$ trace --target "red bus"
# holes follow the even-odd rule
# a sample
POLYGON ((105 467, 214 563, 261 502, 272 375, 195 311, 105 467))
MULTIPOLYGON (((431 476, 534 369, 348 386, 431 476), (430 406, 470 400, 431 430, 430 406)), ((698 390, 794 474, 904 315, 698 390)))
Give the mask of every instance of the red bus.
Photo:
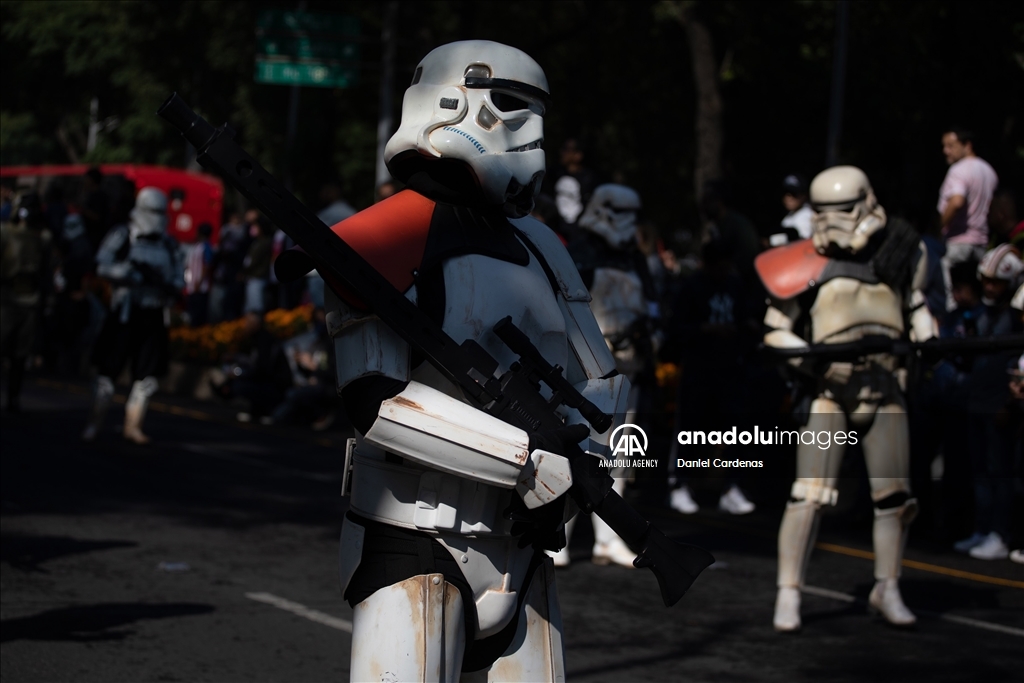
MULTIPOLYGON (((99 164, 98 167, 104 176, 105 184, 111 179, 122 178, 133 182, 137 190, 147 186, 157 187, 167 193, 169 202, 168 233, 182 244, 196 241, 198 226, 205 222, 213 226, 212 243, 217 244, 221 225, 224 195, 222 180, 208 174, 152 165, 120 164, 99 164)), ((49 185, 57 178, 61 178, 65 197, 72 204, 79 193, 80 179, 91 166, 86 164, 70 165, 12 166, 0 166, 0 178, 14 178, 18 189, 33 190, 44 195, 49 185)))

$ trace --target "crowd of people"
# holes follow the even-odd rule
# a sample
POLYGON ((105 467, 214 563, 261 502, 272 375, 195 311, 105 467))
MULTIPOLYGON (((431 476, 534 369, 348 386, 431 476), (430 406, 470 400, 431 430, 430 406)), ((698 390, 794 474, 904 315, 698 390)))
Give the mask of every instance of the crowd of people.
MULTIPOLYGON (((7 410, 16 411, 26 368, 95 376, 95 403, 82 438, 95 439, 126 365, 131 379, 123 436, 140 444, 149 440, 141 429, 146 407, 168 365, 167 335, 170 323, 199 327, 243 319, 244 341, 240 351, 220 360, 226 370, 212 388, 217 397, 241 402, 240 420, 304 423, 323 430, 344 415, 334 384, 334 355, 325 320, 324 283, 315 270, 294 282, 278 282, 272 264, 293 242, 255 209, 228 212, 215 241, 213 225, 199 225, 196 243, 181 245, 166 235, 167 198, 159 189, 121 186, 111 194, 97 168, 83 177, 79 196, 67 201, 56 182, 43 195, 3 185, 3 351, 8 367, 7 410), (265 328, 264 315, 274 309, 291 309, 312 306, 309 329, 294 338, 280 339, 265 328)), ((779 187, 785 215, 777 225, 757 226, 739 211, 735 188, 721 181, 708 182, 698 204, 702 223, 690 231, 694 239, 668 247, 655 228, 642 220, 641 197, 616 174, 605 175, 589 167, 581 142, 570 138, 560 147, 559 162, 535 202, 534 216, 554 230, 568 247, 594 299, 592 306, 622 371, 634 385, 629 417, 640 424, 664 418, 674 432, 756 420, 758 411, 806 413, 811 396, 805 380, 758 355, 769 297, 754 265, 763 251, 813 238, 815 213, 804 176, 785 174, 779 187), (669 409, 656 369, 667 364, 680 370, 669 409)), ((1024 356, 1006 351, 991 354, 957 353, 926 361, 905 382, 910 417, 911 479, 928 530, 978 559, 1002 559, 1010 553, 1011 511, 1020 473, 1024 356)), ((1020 333, 1023 229, 1012 190, 1000 186, 994 169, 975 154, 972 133, 955 127, 941 137, 949 171, 939 191, 934 223, 913 225, 927 249, 929 267, 923 293, 940 338, 969 338, 1020 333)), ((701 509, 688 479, 673 465, 690 452, 674 440, 667 456, 668 506, 685 515, 701 509)), ((331 226, 355 214, 336 183, 327 183, 319 196, 319 217, 331 226)), ((726 480, 718 506, 729 514, 748 514, 755 509, 741 477, 726 480)), ((628 565, 633 555, 604 529, 597 531, 594 559, 628 565)), ((378 189, 379 200, 394 194, 398 187, 391 182, 378 189)))
MULTIPOLYGON (((757 227, 737 209, 732 187, 722 182, 708 182, 699 203, 704 224, 697 247, 678 255, 655 236, 657 232, 640 222, 632 248, 645 257, 643 269, 618 265, 619 269, 639 271, 652 283, 658 314, 651 318, 652 363, 630 376, 647 397, 639 399, 641 421, 665 407, 651 405, 658 393, 653 380, 655 361, 680 367, 672 433, 693 428, 713 429, 790 411, 798 425, 811 407, 816 381, 798 372, 779 371, 779 363, 766 364, 757 350, 764 338, 769 295, 755 269, 755 256, 767 250, 812 238, 818 208, 811 205, 807 180, 797 173, 783 176, 780 191, 785 215, 778 224, 757 227)), ((1020 551, 1010 552, 1010 537, 1021 532, 1010 528, 1015 495, 1020 494, 1024 347, 994 352, 967 351, 905 358, 900 375, 910 417, 911 483, 922 517, 918 524, 928 536, 981 560, 1022 559, 1020 551)), ((912 229, 928 254, 921 284, 923 301, 940 339, 991 338, 1022 333, 1024 228, 1013 189, 1000 185, 995 170, 975 153, 973 133, 963 128, 950 128, 940 139, 949 169, 938 195, 932 221, 913 216, 912 229)), ((583 273, 591 251, 585 244, 594 232, 583 217, 602 185, 602 175, 587 167, 579 141, 568 140, 560 150, 560 165, 537 203, 534 215, 561 235, 583 273)), ((668 504, 679 513, 692 514, 701 509, 686 478, 673 465, 689 451, 674 440, 668 455, 668 504)), ((729 514, 745 514, 755 509, 738 477, 726 480, 718 507, 729 514)), ((732 444, 722 451, 743 452, 742 446, 732 444)), ((597 307, 600 293, 592 291, 597 307)))
MULTIPOLYGON (((256 210, 228 212, 214 244, 214 225, 200 223, 194 243, 182 244, 167 235, 168 194, 156 187, 138 187, 121 177, 106 177, 94 166, 78 179, 52 178, 42 187, 19 187, 5 179, 0 214, 3 226, 3 353, 8 369, 6 410, 17 412, 24 373, 29 368, 66 376, 93 376, 95 402, 82 438, 95 439, 124 371, 132 383, 126 410, 124 437, 140 444, 149 441, 141 427, 149 397, 155 393, 171 361, 168 339, 171 326, 200 328, 240 320, 242 335, 238 348, 219 360, 231 371, 211 388, 224 399, 239 398, 241 419, 296 421, 326 429, 340 413, 332 407, 331 370, 323 312, 323 282, 314 272, 302 282, 285 285, 276 281, 272 267, 275 257, 293 245, 256 210), (312 307, 306 332, 282 340, 265 329, 264 315, 276 309, 304 306, 312 307), (68 187, 78 190, 66 198, 68 187)), ((327 183, 320 194, 322 219, 333 224, 354 213, 335 183, 327 183)))

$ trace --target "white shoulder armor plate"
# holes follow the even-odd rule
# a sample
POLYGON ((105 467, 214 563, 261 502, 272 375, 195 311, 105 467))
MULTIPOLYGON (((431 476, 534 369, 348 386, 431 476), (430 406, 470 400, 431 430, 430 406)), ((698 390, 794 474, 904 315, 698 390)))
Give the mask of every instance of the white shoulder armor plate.
POLYGON ((335 346, 337 378, 337 388, 339 392, 349 383, 364 376, 380 375, 401 381, 410 380, 410 350, 408 344, 375 315, 358 314, 342 301, 327 287, 325 293, 326 324, 335 346))

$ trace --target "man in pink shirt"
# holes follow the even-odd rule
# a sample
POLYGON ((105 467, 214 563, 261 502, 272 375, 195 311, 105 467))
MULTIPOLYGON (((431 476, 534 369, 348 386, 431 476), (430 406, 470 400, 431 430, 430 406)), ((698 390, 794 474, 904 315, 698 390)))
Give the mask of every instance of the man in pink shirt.
POLYGON ((998 184, 998 176, 987 162, 976 156, 973 146, 973 133, 959 128, 951 128, 942 135, 943 152, 950 167, 942 184, 937 208, 941 218, 942 234, 946 241, 947 249, 942 264, 947 295, 947 309, 952 311, 956 307, 951 291, 950 268, 957 263, 972 260, 980 260, 984 254, 988 240, 987 215, 992 198, 998 184))

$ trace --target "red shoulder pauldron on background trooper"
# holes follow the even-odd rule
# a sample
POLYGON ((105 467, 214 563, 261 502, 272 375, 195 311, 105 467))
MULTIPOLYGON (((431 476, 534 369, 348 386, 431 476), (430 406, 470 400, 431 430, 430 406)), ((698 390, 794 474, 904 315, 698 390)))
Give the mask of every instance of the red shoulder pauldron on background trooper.
POLYGON ((899 229, 889 231, 887 239, 876 251, 875 256, 866 261, 853 258, 831 258, 819 255, 810 239, 800 241, 764 252, 755 259, 755 267, 768 292, 777 299, 790 299, 835 278, 849 278, 871 285, 883 283, 900 293, 909 281, 909 273, 913 273, 918 255, 916 233, 909 234, 910 227, 900 223, 899 229), (883 253, 892 257, 883 261, 879 258, 883 253))
POLYGON ((822 276, 830 260, 817 252, 811 239, 807 239, 766 251, 757 256, 755 260, 755 269, 769 293, 777 299, 790 299, 819 284, 822 276))

